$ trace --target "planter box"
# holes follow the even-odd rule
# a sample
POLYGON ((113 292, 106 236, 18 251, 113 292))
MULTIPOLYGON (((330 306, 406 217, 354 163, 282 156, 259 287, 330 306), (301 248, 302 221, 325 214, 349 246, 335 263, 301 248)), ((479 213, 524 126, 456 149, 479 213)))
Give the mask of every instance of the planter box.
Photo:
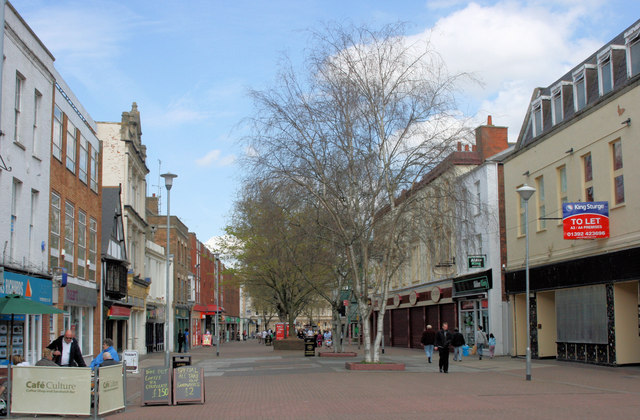
POLYGON ((318 356, 321 357, 356 357, 358 353, 352 352, 318 352, 318 356))
POLYGON ((351 362, 346 362, 345 366, 347 370, 355 370, 378 371, 405 371, 405 364, 401 363, 373 363, 351 362))

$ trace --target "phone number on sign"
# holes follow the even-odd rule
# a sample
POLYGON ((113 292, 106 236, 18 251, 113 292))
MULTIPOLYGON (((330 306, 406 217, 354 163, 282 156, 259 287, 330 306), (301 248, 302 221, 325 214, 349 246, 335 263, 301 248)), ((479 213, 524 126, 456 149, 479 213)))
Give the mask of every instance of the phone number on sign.
POLYGON ((604 231, 579 231, 575 232, 566 232, 565 235, 567 237, 579 238, 584 237, 603 237, 607 236, 606 232, 604 231))

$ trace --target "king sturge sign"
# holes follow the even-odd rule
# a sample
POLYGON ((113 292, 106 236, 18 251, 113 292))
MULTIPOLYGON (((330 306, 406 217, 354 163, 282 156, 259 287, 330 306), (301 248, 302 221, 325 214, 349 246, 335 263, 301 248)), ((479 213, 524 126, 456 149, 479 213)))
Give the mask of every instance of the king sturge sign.
POLYGON ((609 221, 608 202, 603 201, 601 202, 586 202, 564 203, 562 207, 563 209, 563 225, 564 239, 590 239, 609 238, 609 221))

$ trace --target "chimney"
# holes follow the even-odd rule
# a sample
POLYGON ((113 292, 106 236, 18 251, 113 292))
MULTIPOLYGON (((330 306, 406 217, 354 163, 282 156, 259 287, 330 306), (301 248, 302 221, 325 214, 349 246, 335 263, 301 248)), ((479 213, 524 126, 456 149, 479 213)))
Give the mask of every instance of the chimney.
POLYGON ((155 194, 151 194, 153 195, 150 197, 146 197, 146 207, 149 212, 155 215, 159 215, 159 201, 155 194))
POLYGON ((492 117, 488 115, 487 125, 477 127, 475 131, 477 148, 483 160, 485 160, 494 155, 508 148, 508 131, 507 127, 499 127, 492 125, 492 117))
POLYGON ((458 152, 462 151, 462 146, 460 141, 458 141, 457 144, 457 150, 458 152))
POLYGON ((465 148, 464 146, 465 152, 469 152, 469 145, 467 144, 465 144, 465 148))

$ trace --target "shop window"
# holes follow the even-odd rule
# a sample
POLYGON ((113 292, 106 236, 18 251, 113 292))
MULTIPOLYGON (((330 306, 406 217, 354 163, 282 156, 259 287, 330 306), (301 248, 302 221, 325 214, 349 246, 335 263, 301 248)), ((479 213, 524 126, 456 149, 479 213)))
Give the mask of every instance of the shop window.
POLYGON ((612 159, 613 186, 614 200, 615 205, 623 204, 625 201, 624 186, 623 163, 621 140, 617 140, 611 143, 612 159))

